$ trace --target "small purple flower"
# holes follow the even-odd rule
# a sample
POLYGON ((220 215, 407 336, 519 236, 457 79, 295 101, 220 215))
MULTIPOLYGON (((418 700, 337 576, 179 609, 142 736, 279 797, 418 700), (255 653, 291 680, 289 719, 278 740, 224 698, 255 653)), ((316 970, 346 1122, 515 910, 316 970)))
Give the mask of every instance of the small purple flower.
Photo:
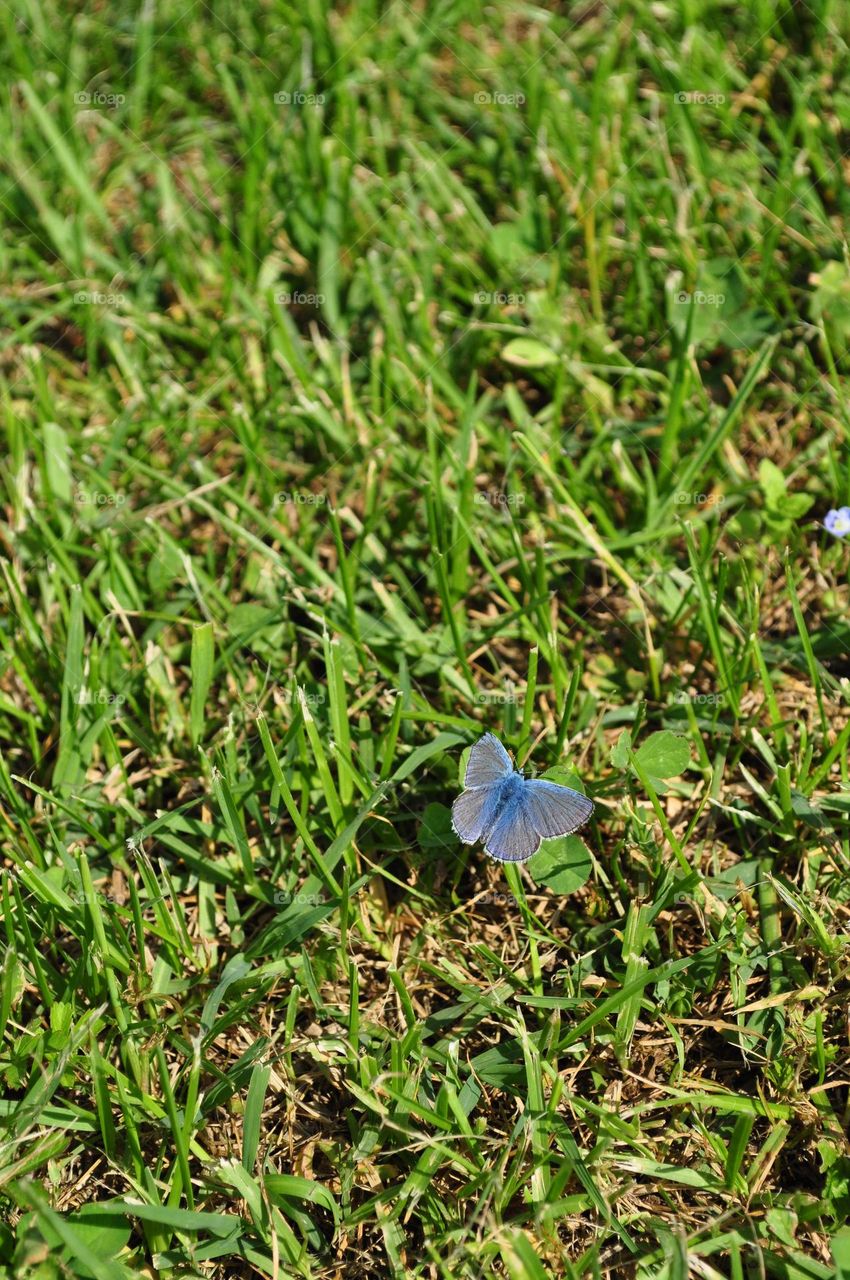
POLYGON ((850 507, 846 506, 839 509, 833 509, 828 512, 823 522, 825 527, 829 532, 838 537, 844 537, 850 533, 850 507))

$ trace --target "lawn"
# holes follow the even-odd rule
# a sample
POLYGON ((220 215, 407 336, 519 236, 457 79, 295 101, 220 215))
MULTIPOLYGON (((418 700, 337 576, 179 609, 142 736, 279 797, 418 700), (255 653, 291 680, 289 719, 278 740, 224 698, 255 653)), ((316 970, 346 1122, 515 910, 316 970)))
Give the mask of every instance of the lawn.
POLYGON ((0 222, 2 229, 0 612, 0 1278, 46 1280, 146 1277, 503 1280, 807 1280, 850 1275, 850 657, 849 539, 830 513, 850 504, 850 4, 836 0, 560 4, 155 0, 123 5, 21 0, 0 10, 0 222), (490 729, 526 770, 586 791, 596 808, 585 828, 510 866, 457 839, 450 822, 469 747, 490 729))

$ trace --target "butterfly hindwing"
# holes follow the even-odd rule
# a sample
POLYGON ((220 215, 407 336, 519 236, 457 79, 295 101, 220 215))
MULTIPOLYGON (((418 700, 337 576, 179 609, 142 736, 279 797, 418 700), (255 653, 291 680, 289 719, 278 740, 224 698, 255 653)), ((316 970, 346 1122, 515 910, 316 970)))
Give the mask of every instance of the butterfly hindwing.
POLYGON ((522 789, 507 802, 489 832, 484 835, 485 851, 496 860, 508 862, 524 862, 536 852, 540 844, 541 837, 532 824, 522 789))
POLYGON ((490 797, 490 787, 480 787, 462 792, 456 799, 452 807, 452 825, 455 832, 464 843, 471 844, 480 839, 483 832, 486 805, 490 797))

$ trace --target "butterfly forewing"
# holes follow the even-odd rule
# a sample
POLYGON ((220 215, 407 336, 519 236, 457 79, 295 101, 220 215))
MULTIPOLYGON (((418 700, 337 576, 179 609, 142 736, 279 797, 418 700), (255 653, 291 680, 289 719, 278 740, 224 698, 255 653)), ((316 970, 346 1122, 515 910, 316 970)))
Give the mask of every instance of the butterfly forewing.
POLYGON ((472 746, 469 754, 464 784, 468 788, 487 787, 501 780, 513 771, 513 764, 509 755, 505 748, 493 734, 487 733, 472 746))

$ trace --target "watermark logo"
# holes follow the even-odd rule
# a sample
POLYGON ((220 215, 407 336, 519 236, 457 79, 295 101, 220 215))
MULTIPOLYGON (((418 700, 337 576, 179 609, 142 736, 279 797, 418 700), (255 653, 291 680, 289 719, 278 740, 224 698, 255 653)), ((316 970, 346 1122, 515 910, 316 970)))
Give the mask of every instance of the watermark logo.
POLYGON ((89 893, 81 889, 72 889, 67 892, 70 900, 76 904, 94 906, 106 903, 113 903, 120 906, 126 904, 129 895, 123 895, 116 893, 97 890, 89 893))
POLYGON ((723 500, 722 495, 716 494, 710 494, 696 493, 685 491, 679 491, 674 496, 674 502, 678 505, 705 506, 708 507, 720 504, 723 500))
POLYGON ((108 93, 100 91, 76 91, 74 95, 74 105, 113 109, 123 105, 126 101, 126 95, 119 93, 108 93))
POLYGON ((521 700, 521 696, 516 686, 508 680, 503 690, 490 690, 476 693, 474 701, 480 704, 518 704, 521 700))
MULTIPOLYGON (((303 704, 311 710, 326 704, 327 696, 322 690, 309 692, 302 689, 300 694, 284 687, 274 685, 273 690, 274 700, 278 706, 299 706, 303 697, 303 704)), ((240 698, 240 705, 245 712, 258 718, 264 714, 264 710, 260 703, 240 698)))
POLYGON ((313 708, 321 706, 326 702, 326 694, 322 691, 317 691, 309 692, 302 689, 300 694, 291 692, 291 690, 287 689, 283 691, 285 701, 294 703, 298 703, 302 700, 309 708, 313 708))
POLYGON ((95 305, 111 307, 118 307, 123 305, 125 301, 125 294, 95 291, 78 291, 74 296, 74 302, 78 305, 95 305))
POLYGON ((79 692, 76 699, 77 704, 82 706, 91 705, 105 705, 122 706, 126 701, 125 695, 113 693, 106 689, 91 690, 83 687, 79 692))
POLYGON ((297 292, 283 292, 276 295, 276 300, 280 305, 287 306, 310 306, 317 307, 322 306, 326 300, 325 294, 296 291, 297 292))
POLYGON ((274 904, 278 906, 289 906, 295 904, 315 906, 321 905, 326 901, 321 895, 313 893, 291 892, 277 890, 274 894, 274 904))
POLYGON ((274 104, 279 105, 294 106, 298 107, 307 106, 319 106, 324 105, 326 99, 324 94, 306 93, 302 91, 289 92, 281 91, 274 94, 274 104))
MULTIPOLYGON (((657 886, 654 881, 643 874, 639 874, 633 884, 633 895, 635 899, 643 900, 655 898, 657 886)), ((683 905, 694 901, 693 894, 683 890, 679 890, 672 893, 669 900, 670 905, 683 905)))
POLYGON ((526 98, 523 93, 513 93, 480 91, 475 93, 473 101, 477 105, 492 105, 518 107, 525 104, 526 98))
POLYGON ((75 504, 83 506, 89 505, 99 507, 121 507, 127 499, 122 491, 108 492, 88 491, 78 490, 74 496, 75 504))
POLYGON ((473 296, 473 303, 481 305, 521 306, 525 304, 526 298, 525 293, 511 293, 484 291, 477 291, 473 296))
POLYGON ((521 507, 525 501, 525 494, 511 494, 496 490, 488 490, 481 492, 477 492, 474 497, 474 504, 479 506, 490 505, 496 507, 521 507))
POLYGON ((698 290, 692 293, 679 289, 674 296, 674 301, 676 305, 686 306, 690 305, 718 307, 723 305, 726 300, 726 295, 722 293, 706 292, 698 290))
POLYGON ((686 704, 707 705, 711 706, 723 704, 725 700, 723 693, 701 694, 690 695, 683 691, 678 691, 675 696, 674 701, 677 704, 686 704))
POLYGON ((327 500, 325 495, 313 493, 309 491, 281 491, 274 496, 274 507, 295 505, 312 506, 319 506, 325 504, 327 500))
POLYGON ((684 105, 717 106, 723 105, 726 101, 726 95, 721 93, 697 91, 680 91, 673 95, 675 104, 684 105))

